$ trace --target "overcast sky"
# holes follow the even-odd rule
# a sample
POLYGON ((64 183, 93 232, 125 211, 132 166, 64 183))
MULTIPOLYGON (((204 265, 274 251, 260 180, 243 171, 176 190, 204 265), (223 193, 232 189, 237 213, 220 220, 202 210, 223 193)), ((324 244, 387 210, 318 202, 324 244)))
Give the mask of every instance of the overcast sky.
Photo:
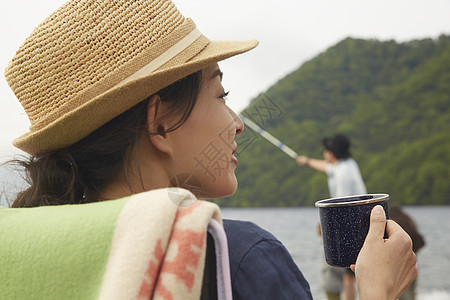
MULTIPOLYGON (((211 39, 221 40, 232 39, 257 39, 261 42, 256 49, 246 54, 220 63, 224 76, 225 89, 230 90, 229 105, 238 112, 244 108, 252 98, 307 61, 346 37, 373 38, 384 40, 394 39, 400 42, 431 37, 436 38, 441 34, 450 34, 450 0, 389 0, 364 1, 350 0, 317 0, 313 1, 293 0, 174 0, 180 11, 186 16, 192 18, 203 33, 211 39)), ((42 20, 66 0, 20 0, 10 1, 0 0, 0 22, 1 34, 0 61, 1 76, 0 85, 0 160, 9 159, 14 151, 11 141, 28 130, 29 122, 20 105, 6 83, 3 72, 7 64, 23 41, 42 20)))

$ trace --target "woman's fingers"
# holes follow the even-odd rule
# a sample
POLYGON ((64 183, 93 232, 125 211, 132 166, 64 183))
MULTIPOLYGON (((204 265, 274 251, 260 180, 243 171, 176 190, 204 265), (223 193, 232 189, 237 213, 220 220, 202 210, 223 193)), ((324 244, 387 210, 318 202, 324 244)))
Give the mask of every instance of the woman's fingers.
POLYGON ((408 287, 413 280, 417 277, 416 258, 412 250, 412 243, 410 237, 398 224, 391 220, 386 220, 386 216, 381 206, 377 206, 371 211, 369 232, 357 260, 356 265, 350 267, 354 270, 361 299, 397 299, 408 287), (384 237, 385 229, 388 236, 387 240, 384 237))

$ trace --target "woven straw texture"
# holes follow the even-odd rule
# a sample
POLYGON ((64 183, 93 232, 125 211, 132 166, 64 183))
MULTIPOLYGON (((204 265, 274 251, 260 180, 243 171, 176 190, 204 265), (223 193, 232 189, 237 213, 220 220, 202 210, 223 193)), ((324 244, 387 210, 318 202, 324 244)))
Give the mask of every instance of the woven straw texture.
POLYGON ((30 120, 30 131, 14 141, 15 146, 31 154, 36 154, 69 146, 87 135, 116 116, 167 85, 200 69, 209 64, 249 50, 256 46, 256 41, 240 42, 211 42, 203 35, 161 67, 130 82, 121 83, 144 66, 159 56, 195 29, 195 24, 180 13, 172 2, 163 0, 73 0, 67 2, 40 24, 24 42, 6 69, 5 76, 11 88, 22 105, 30 120))
POLYGON ((67 3, 56 13, 47 18, 40 26, 24 43, 9 66, 6 77, 17 97, 22 100, 22 104, 28 114, 31 124, 35 124, 41 118, 62 105, 69 99, 96 84, 102 85, 105 90, 115 84, 115 78, 109 78, 116 68, 153 45, 161 38, 169 34, 185 20, 171 2, 152 1, 150 4, 146 1, 74 1, 67 3), (86 5, 90 7, 90 11, 85 10, 86 5))

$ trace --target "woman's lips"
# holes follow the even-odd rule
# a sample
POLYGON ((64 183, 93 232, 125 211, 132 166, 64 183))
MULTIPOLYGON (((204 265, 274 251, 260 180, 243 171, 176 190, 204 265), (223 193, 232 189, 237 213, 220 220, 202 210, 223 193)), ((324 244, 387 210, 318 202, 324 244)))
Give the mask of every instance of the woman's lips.
POLYGON ((235 163, 236 165, 238 164, 238 160, 235 156, 234 154, 237 152, 237 146, 235 147, 234 148, 232 152, 231 162, 235 163))

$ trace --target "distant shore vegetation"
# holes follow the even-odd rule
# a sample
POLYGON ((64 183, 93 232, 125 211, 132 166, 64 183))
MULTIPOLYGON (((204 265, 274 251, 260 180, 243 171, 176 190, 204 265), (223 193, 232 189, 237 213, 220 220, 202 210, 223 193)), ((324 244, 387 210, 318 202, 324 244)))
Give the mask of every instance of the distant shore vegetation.
MULTIPOLYGON (((400 43, 393 41, 368 40, 348 38, 331 47, 280 80, 253 100, 243 113, 300 154, 306 154, 313 157, 322 157, 321 139, 339 132, 348 135, 352 142, 352 155, 358 162, 369 193, 389 193, 393 202, 402 205, 445 205, 450 203, 450 36, 442 35, 437 39, 426 39, 400 43)), ((294 160, 247 128, 238 138, 239 148, 239 164, 237 170, 239 185, 238 191, 232 196, 216 201, 223 206, 246 207, 275 206, 312 206, 317 199, 329 198, 326 175, 297 165, 294 160)))

